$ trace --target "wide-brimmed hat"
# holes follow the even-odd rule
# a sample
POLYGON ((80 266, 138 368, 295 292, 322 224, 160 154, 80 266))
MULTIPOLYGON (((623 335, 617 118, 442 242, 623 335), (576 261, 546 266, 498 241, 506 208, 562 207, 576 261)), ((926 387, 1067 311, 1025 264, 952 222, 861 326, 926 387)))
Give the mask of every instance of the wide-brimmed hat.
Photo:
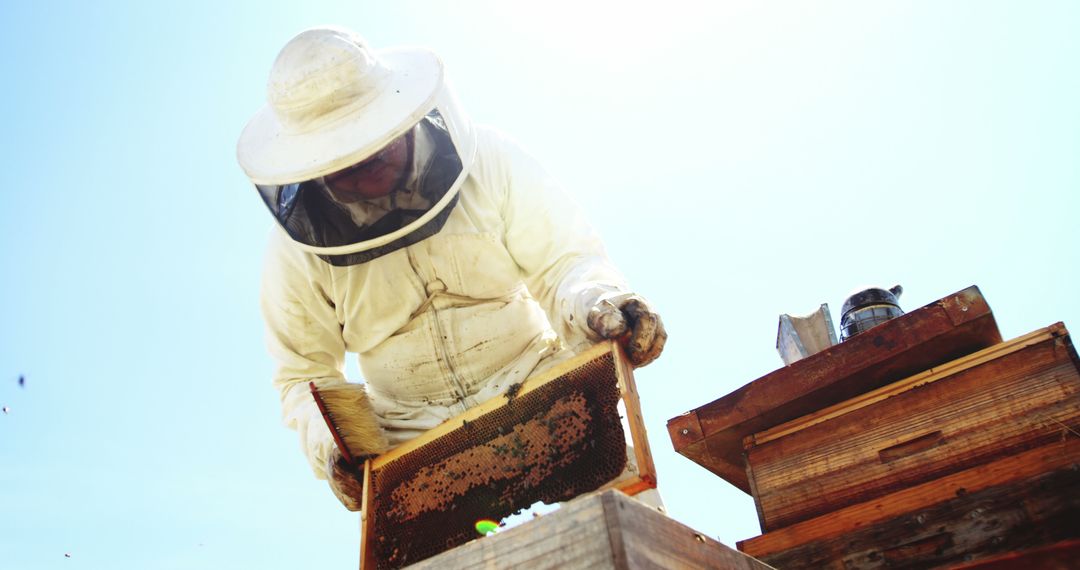
POLYGON ((239 139, 237 153, 240 166, 255 184, 283 184, 312 179, 341 170, 373 154, 421 120, 434 106, 444 80, 442 62, 433 52, 418 48, 374 51, 354 32, 336 27, 320 27, 301 32, 286 44, 275 60, 267 87, 268 103, 248 122, 239 139))

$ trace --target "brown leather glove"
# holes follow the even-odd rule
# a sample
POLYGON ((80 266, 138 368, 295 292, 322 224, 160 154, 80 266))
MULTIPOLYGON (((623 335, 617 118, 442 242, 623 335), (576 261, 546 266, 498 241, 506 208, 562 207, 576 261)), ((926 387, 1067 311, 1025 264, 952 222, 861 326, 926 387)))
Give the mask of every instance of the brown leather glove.
POLYGON ((628 358, 635 367, 645 366, 657 358, 661 353, 666 342, 667 334, 659 315, 654 312, 645 300, 635 295, 618 301, 603 300, 590 310, 587 320, 587 325, 604 339, 618 339, 627 352, 628 358))
POLYGON ((335 446, 328 457, 326 469, 327 473, 327 480, 331 489, 335 495, 347 509, 354 512, 362 510, 363 474, 362 468, 358 468, 351 465, 345 460, 339 449, 335 446))

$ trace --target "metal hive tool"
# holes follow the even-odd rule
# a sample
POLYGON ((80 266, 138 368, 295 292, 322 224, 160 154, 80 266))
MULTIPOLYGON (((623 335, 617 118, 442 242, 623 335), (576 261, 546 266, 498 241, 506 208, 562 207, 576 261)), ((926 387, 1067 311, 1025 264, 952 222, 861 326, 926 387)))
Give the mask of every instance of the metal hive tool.
POLYGON ((400 568, 478 538, 474 525, 479 519, 501 519, 541 501, 554 504, 603 487, 625 471, 627 464, 627 440, 618 405, 623 401, 637 463, 637 476, 619 480, 614 486, 632 494, 655 486, 655 478, 629 364, 616 343, 604 343, 526 382, 516 394, 499 397, 444 423, 421 437, 367 463, 365 470, 364 526, 361 550, 361 568, 400 568))

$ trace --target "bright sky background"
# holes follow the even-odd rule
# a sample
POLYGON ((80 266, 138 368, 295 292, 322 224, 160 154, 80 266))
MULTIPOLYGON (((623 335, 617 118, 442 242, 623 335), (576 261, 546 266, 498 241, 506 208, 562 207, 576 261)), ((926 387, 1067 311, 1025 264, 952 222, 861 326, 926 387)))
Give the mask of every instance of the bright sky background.
POLYGON ((827 301, 836 319, 845 296, 861 284, 904 285, 902 304, 909 311, 975 283, 983 290, 1007 339, 1062 320, 1079 332, 1080 96, 1080 4, 1073 1, 867 2, 445 2, 155 2, 8 0, 0 8, 2 194, 0 404, 11 408, 0 419, 0 565, 11 569, 352 568, 357 564, 358 516, 342 509, 323 483, 312 478, 293 433, 282 427, 257 305, 259 270, 271 219, 235 162, 235 141, 248 118, 264 103, 267 74, 280 47, 303 28, 332 22, 359 30, 373 46, 426 45, 441 53, 464 107, 476 121, 498 126, 523 143, 579 199, 633 286, 657 305, 671 334, 664 358, 637 374, 663 494, 672 517, 728 544, 759 534, 752 499, 672 450, 666 420, 699 407, 783 365, 773 347, 779 313, 806 313, 827 301))

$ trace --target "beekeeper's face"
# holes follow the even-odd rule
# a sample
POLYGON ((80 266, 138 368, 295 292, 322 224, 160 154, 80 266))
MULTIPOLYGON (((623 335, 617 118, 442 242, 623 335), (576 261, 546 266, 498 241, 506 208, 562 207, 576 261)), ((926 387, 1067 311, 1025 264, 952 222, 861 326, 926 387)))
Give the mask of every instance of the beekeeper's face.
POLYGON ((326 176, 324 180, 335 200, 344 203, 349 203, 386 196, 396 188, 407 173, 412 152, 412 130, 395 139, 374 155, 352 166, 326 176))

